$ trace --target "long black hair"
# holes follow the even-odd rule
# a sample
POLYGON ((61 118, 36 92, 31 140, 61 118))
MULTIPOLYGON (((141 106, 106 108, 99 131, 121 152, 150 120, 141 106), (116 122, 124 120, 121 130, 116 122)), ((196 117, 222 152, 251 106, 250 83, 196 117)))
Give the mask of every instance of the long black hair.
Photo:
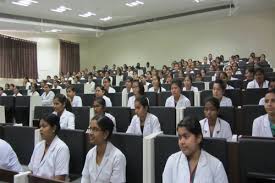
POLYGON ((71 102, 67 99, 65 95, 61 94, 56 94, 58 95, 55 95, 54 99, 57 99, 60 103, 64 105, 65 103, 65 109, 70 112, 72 112, 72 107, 71 102))

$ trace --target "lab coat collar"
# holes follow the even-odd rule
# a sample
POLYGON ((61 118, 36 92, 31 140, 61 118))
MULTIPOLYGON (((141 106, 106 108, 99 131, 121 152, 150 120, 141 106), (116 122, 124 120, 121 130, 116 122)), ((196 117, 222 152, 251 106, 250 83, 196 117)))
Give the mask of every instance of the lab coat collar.
MULTIPOLYGON (((221 129, 221 125, 220 120, 218 117, 216 120, 215 128, 214 126, 214 131, 215 133, 219 133, 221 129)), ((210 134, 210 128, 209 127, 208 120, 207 118, 204 120, 204 124, 203 128, 204 132, 208 133, 209 132, 210 134)), ((214 133, 213 134, 214 136, 214 133)))
POLYGON ((267 113, 264 117, 264 127, 270 129, 270 121, 268 117, 268 115, 267 113))
MULTIPOLYGON (((104 154, 102 161, 99 167, 97 168, 99 168, 96 175, 96 181, 100 175, 101 172, 104 167, 108 161, 110 153, 113 148, 113 147, 112 143, 108 142, 107 143, 107 144, 104 154)), ((96 149, 94 159, 95 164, 96 162, 96 158, 97 146, 96 149)))
MULTIPOLYGON (((44 164, 50 154, 52 154, 52 152, 53 152, 55 148, 58 144, 59 139, 57 135, 56 135, 50 145, 48 150, 44 156, 42 161, 40 163, 40 167, 44 164)), ((46 141, 44 141, 44 148, 42 153, 40 154, 43 156, 46 146, 46 141)))

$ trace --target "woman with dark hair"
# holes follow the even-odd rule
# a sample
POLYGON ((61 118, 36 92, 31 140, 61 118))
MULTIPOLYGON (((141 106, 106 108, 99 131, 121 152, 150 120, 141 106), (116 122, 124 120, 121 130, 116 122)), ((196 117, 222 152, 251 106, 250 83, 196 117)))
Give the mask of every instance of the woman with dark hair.
POLYGON ((60 124, 59 122, 60 118, 56 114, 51 114, 43 117, 40 121, 40 133, 43 140, 36 145, 33 152, 30 162, 28 166, 34 175, 64 181, 69 173, 69 166, 70 156, 69 149, 67 146, 57 135, 60 129, 60 124))
POLYGON ((3 87, 0 87, 0 96, 7 96, 7 95, 4 91, 3 87))
POLYGON ((150 92, 154 92, 159 93, 164 92, 167 90, 161 86, 161 83, 160 78, 157 74, 156 76, 153 76, 152 79, 152 85, 153 85, 151 88, 150 87, 148 91, 150 92))
POLYGON ((38 87, 36 83, 33 83, 31 87, 31 92, 30 90, 29 96, 40 96, 40 94, 38 92, 38 87))
POLYGON ((222 162, 215 157, 208 153, 202 149, 203 138, 200 122, 190 117, 186 117, 179 123, 177 127, 178 139, 178 144, 181 151, 173 154, 169 157, 166 163, 162 178, 164 183, 173 183, 186 182, 195 183, 193 182, 205 183, 209 182, 214 183, 228 183, 227 175, 223 166, 222 162))
POLYGON ((31 82, 30 82, 28 77, 24 77, 23 82, 23 86, 25 86, 25 89, 28 90, 29 90, 31 86, 31 82))
POLYGON ((165 78, 165 84, 171 84, 173 79, 173 74, 170 72, 169 71, 165 78))
POLYGON ((192 77, 190 75, 186 75, 184 78, 183 84, 184 83, 183 91, 189 91, 198 92, 198 88, 193 86, 192 85, 192 77))
POLYGON ((232 132, 229 123, 222 119, 218 117, 220 109, 220 103, 218 99, 213 97, 207 99, 204 108, 204 114, 205 118, 202 120, 200 122, 202 130, 203 137, 209 137, 224 138, 228 140, 231 140, 232 136, 232 132))
POLYGON ((58 94, 54 97, 53 102, 54 112, 52 113, 60 117, 60 125, 61 129, 75 129, 75 115, 70 111, 72 111, 72 107, 70 102, 66 97, 66 96, 62 94, 58 94))
POLYGON ((111 82, 113 81, 109 78, 111 77, 105 77, 103 80, 103 85, 105 89, 105 91, 107 91, 109 93, 116 93, 116 90, 115 89, 111 87, 111 82))
POLYGON ((128 94, 132 92, 133 92, 132 86, 133 82, 133 78, 129 76, 127 78, 126 76, 125 83, 125 87, 122 91, 122 94, 128 94))
POLYGON ((255 71, 254 80, 249 82, 247 85, 247 89, 252 88, 268 88, 268 85, 269 81, 265 80, 264 70, 261 68, 256 68, 255 71))
POLYGON ((41 96, 42 102, 42 106, 52 106, 53 102, 53 99, 55 95, 53 91, 51 91, 51 89, 49 85, 50 84, 45 83, 43 87, 44 91, 42 95, 41 96))
POLYGON ((135 100, 136 98, 144 95, 145 94, 144 91, 144 87, 143 83, 138 81, 139 80, 134 80, 132 86, 133 92, 133 96, 129 97, 127 106, 131 108, 131 109, 135 109, 135 100))
POLYGON ((104 87, 102 86, 98 86, 97 85, 96 90, 95 96, 97 97, 101 97, 105 100, 106 106, 107 107, 112 107, 112 103, 110 99, 110 98, 105 95, 106 93, 106 91, 104 87))
POLYGON ((106 112, 106 104, 105 100, 101 97, 96 97, 93 103, 93 106, 95 115, 104 115, 111 119, 114 124, 114 133, 116 130, 116 120, 114 116, 109 113, 106 112))
POLYGON ((146 136, 151 134, 157 132, 161 131, 160 126, 160 124, 158 118, 154 115, 150 113, 149 112, 149 106, 148 99, 144 96, 140 96, 135 99, 135 111, 136 115, 132 118, 130 125, 127 130, 126 133, 130 133, 135 134, 146 136))
POLYGON ((218 79, 214 81, 212 92, 213 97, 217 98, 220 102, 220 106, 231 106, 233 105, 231 99, 227 97, 224 96, 224 94, 226 87, 226 83, 222 80, 218 79))
POLYGON ((117 148, 110 142, 114 126, 113 122, 109 118, 105 116, 96 116, 91 119, 90 125, 87 131, 89 134, 91 144, 95 145, 88 153, 86 157, 85 164, 82 172, 82 176, 81 183, 101 182, 121 183, 126 182, 126 159, 122 152, 117 148))
POLYGON ((67 87, 66 91, 68 99, 67 97, 67 99, 71 102, 71 106, 74 107, 82 107, 82 100, 80 96, 76 96, 76 90, 74 86, 70 86, 68 87, 67 87))
POLYGON ((166 100, 165 107, 174 107, 178 108, 183 107, 187 107, 191 106, 190 100, 188 98, 181 94, 182 87, 182 83, 181 80, 177 79, 175 79, 172 81, 171 88, 171 93, 172 95, 168 98, 166 100))

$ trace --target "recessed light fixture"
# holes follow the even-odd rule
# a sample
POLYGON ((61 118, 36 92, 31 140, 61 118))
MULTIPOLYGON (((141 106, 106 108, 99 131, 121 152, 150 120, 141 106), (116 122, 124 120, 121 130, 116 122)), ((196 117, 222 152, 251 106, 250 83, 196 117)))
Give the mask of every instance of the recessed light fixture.
POLYGON ((145 3, 141 1, 135 1, 133 2, 127 3, 124 5, 131 7, 140 6, 138 5, 142 5, 145 3))
POLYGON ((61 6, 55 9, 51 9, 51 11, 58 12, 59 13, 63 13, 63 12, 72 10, 73 9, 63 6, 61 6))
POLYGON ((37 4, 38 2, 39 1, 29 0, 18 0, 16 1, 12 1, 12 4, 23 6, 30 6, 32 3, 37 4))
POLYGON ((100 18, 100 20, 104 21, 108 21, 112 19, 112 17, 111 16, 107 16, 109 17, 100 18))
POLYGON ((63 30, 57 29, 51 29, 53 30, 48 30, 44 32, 51 33, 61 32, 63 30))
POLYGON ((91 12, 88 12, 84 14, 79 14, 78 16, 86 18, 92 16, 96 16, 96 14, 91 12))

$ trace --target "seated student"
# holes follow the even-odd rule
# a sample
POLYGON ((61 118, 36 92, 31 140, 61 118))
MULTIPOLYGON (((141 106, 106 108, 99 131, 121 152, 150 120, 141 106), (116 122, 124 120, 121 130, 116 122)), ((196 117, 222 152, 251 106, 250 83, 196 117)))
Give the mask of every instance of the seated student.
POLYGON ((96 90, 95 96, 97 97, 101 97, 105 100, 106 106, 107 107, 112 107, 112 103, 110 99, 110 98, 105 95, 106 91, 104 87, 102 86, 98 86, 97 85, 96 90))
POLYGON ((130 125, 127 130, 126 133, 130 133, 135 134, 146 136, 151 134, 157 132, 161 131, 160 126, 160 124, 158 118, 154 115, 150 113, 149 112, 149 106, 148 99, 144 96, 140 96, 135 99, 135 111, 136 115, 132 118, 130 125))
MULTIPOLYGON (((271 90, 275 88, 275 79, 271 79, 273 80, 270 80, 268 86, 268 90, 271 90)), ((265 103, 265 97, 264 97, 260 99, 259 104, 260 105, 264 105, 265 103)))
POLYGON ((10 85, 11 84, 7 83, 5 85, 5 90, 10 90, 10 85))
POLYGON ((139 80, 134 80, 132 85, 133 91, 133 96, 129 97, 127 106, 131 108, 131 109, 135 109, 135 100, 136 98, 144 95, 145 94, 144 91, 144 87, 143 83, 138 81, 139 80))
POLYGON ((225 68, 225 71, 228 77, 228 80, 238 80, 238 79, 233 77, 233 70, 231 66, 229 65, 228 64, 225 68))
POLYGON ((267 94, 265 96, 265 103, 264 107, 267 114, 261 116, 257 118, 253 121, 252 136, 269 137, 275 137, 275 89, 271 89, 273 90, 269 90, 267 94))
POLYGON ((128 76, 129 77, 126 77, 125 83, 125 87, 122 91, 122 94, 127 94, 127 95, 132 92, 133 92, 132 86, 133 82, 133 78, 128 76))
POLYGON ((192 85, 192 77, 190 75, 186 75, 184 78, 183 85, 184 83, 183 91, 189 91, 198 92, 198 88, 193 86, 192 85))
POLYGON ((91 92, 94 93, 95 91, 95 82, 93 81, 93 77, 94 76, 90 75, 88 77, 88 82, 85 83, 91 85, 91 92))
POLYGON ((103 85, 105 89, 105 91, 107 91, 109 93, 116 93, 115 89, 111 87, 111 82, 110 84, 111 81, 109 77, 105 78, 103 80, 103 85))
POLYGON ((31 86, 31 82, 30 82, 28 77, 24 77, 23 82, 23 86, 25 86, 25 89, 28 90, 29 90, 31 86))
POLYGON ((1 139, 0 140, 0 168, 1 168, 17 172, 21 172, 22 170, 22 168, 19 162, 16 154, 10 145, 5 141, 1 139))
POLYGON ((111 119, 114 124, 114 131, 112 132, 116 132, 116 120, 114 116, 109 113, 106 112, 106 104, 105 100, 101 97, 96 97, 93 103, 93 106, 95 115, 104 115, 111 119))
POLYGON ((148 88, 150 84, 151 83, 147 82, 151 80, 150 76, 151 77, 150 71, 148 75, 147 73, 147 77, 143 74, 144 75, 140 75, 139 79, 141 83, 142 83, 144 87, 144 91, 147 92, 148 90, 148 88), (148 81, 147 79, 148 77, 148 81))
POLYGON ((202 131, 203 137, 209 137, 226 138, 227 140, 231 140, 232 138, 232 132, 229 123, 222 119, 218 117, 220 108, 220 103, 218 99, 213 97, 210 97, 212 98, 207 99, 204 108, 204 113, 205 117, 204 119, 199 121, 200 122, 202 131))
POLYGON ((152 77, 152 85, 154 85, 150 88, 149 89, 148 91, 151 92, 157 92, 155 93, 165 92, 166 90, 165 88, 161 87, 160 77, 156 75, 152 77))
POLYGON ((247 85, 247 89, 252 88, 268 88, 268 83, 269 83, 266 79, 265 81, 264 70, 261 68, 256 68, 255 70, 255 74, 254 78, 255 78, 254 80, 249 82, 247 85))
POLYGON ((191 103, 189 99, 183 95, 181 94, 182 84, 181 80, 177 79, 173 79, 171 86, 171 93, 172 95, 168 98, 167 98, 165 103, 165 107, 174 107, 178 108, 183 107, 187 107, 191 106, 191 103))
POLYGON ((5 94, 3 88, 3 87, 0 87, 0 96, 7 96, 6 92, 5 94))
POLYGON ((53 114, 54 114, 60 117, 60 128, 63 129, 75 129, 75 115, 70 111, 72 111, 72 107, 70 102, 66 97, 66 96, 62 94, 58 94, 54 97, 53 102, 54 110, 53 114))
POLYGON ((233 86, 227 84, 228 80, 228 76, 227 76, 226 72, 220 72, 219 75, 219 79, 223 80, 226 84, 226 89, 234 89, 234 87, 231 87, 233 86))
POLYGON ((75 86, 70 86, 68 87, 67 87, 66 91, 68 99, 67 97, 67 99, 71 102, 71 106, 74 107, 82 107, 82 101, 81 97, 77 96, 76 95, 76 91, 74 87, 75 86))
MULTIPOLYGON (((110 85, 112 85, 113 81, 113 77, 111 76, 109 71, 105 71, 104 76, 102 79, 102 83, 100 84, 104 85, 104 80, 105 78, 109 78, 110 80, 110 85)), ((103 74, 103 73, 102 72, 102 74, 103 74)))
POLYGON ((244 81, 252 81, 254 78, 254 68, 247 68, 245 71, 245 77, 244 81))
POLYGON ((220 102, 220 106, 231 106, 233 105, 231 99, 227 97, 223 96, 226 88, 226 85, 224 81, 219 79, 218 79, 214 81, 212 92, 213 97, 217 98, 220 102))
POLYGON ((181 151, 178 152, 171 155, 168 159, 165 166, 162 177, 163 183, 177 183, 181 182, 202 183, 228 183, 227 175, 223 166, 222 162, 215 157, 208 153, 202 149, 203 137, 201 128, 200 123, 196 120, 189 117, 185 117, 177 126, 178 140, 178 144, 181 151))
POLYGON ((104 116, 94 116, 91 121, 88 130, 91 144, 95 145, 88 153, 86 157, 85 164, 82 173, 81 183, 94 183, 98 182, 111 183, 122 183, 126 182, 126 159, 122 152, 117 148, 110 142, 114 126, 112 121, 108 117, 104 116))
POLYGON ((19 91, 19 87, 17 85, 15 88, 14 86, 13 93, 14 93, 13 96, 23 96, 19 91))
POLYGON ((200 72, 196 73, 195 77, 195 81, 198 82, 203 82, 203 78, 200 72))
POLYGON ((61 90, 62 88, 59 84, 61 83, 57 80, 54 80, 53 83, 52 89, 57 89, 61 90))
POLYGON ((43 140, 36 145, 33 151, 30 162, 28 166, 34 175, 64 181, 66 177, 69 173, 69 167, 70 155, 68 146, 58 137, 58 133, 60 129, 59 117, 55 114, 51 114, 43 117, 40 121, 40 133, 43 140))
POLYGON ((14 84, 10 84, 9 90, 13 91, 15 87, 15 85, 14 84))
POLYGON ((171 84, 173 79, 173 74, 170 72, 169 71, 165 78, 165 84, 171 84))
POLYGON ((43 88, 44 90, 43 94, 41 95, 42 101, 42 106, 52 106, 53 102, 53 99, 55 95, 53 91, 51 91, 49 84, 45 83, 43 88))
POLYGON ((41 95, 37 92, 38 88, 37 84, 35 83, 34 82, 31 86, 31 90, 29 94, 27 95, 32 96, 39 96, 41 95))

